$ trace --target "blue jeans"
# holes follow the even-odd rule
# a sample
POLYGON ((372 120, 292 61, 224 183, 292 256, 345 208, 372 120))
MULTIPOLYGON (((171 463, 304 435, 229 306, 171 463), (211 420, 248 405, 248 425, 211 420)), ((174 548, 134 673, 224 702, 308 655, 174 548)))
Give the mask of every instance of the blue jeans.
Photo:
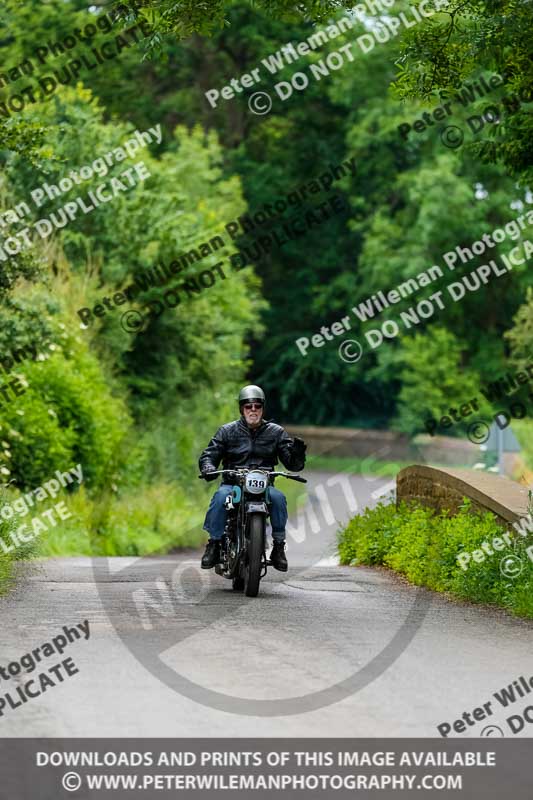
MULTIPOLYGON (((203 529, 209 533, 211 539, 219 540, 223 537, 226 517, 226 511, 224 503, 227 496, 232 490, 232 485, 222 484, 213 495, 205 519, 203 529)), ((272 536, 274 541, 285 541, 285 528, 288 517, 286 498, 281 491, 271 486, 269 490, 271 503, 270 508, 270 517, 272 528, 272 536)))

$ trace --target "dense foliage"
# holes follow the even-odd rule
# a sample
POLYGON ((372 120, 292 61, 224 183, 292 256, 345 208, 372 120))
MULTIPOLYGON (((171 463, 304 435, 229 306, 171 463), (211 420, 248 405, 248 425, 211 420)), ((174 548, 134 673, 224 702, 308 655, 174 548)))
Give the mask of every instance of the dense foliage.
MULTIPOLYGON (((76 78, 56 87, 45 102, 27 103, 23 111, 0 117, 1 208, 10 210, 46 181, 51 185, 116 148, 138 131, 161 125, 162 136, 128 160, 37 208, 32 204, 28 222, 59 213, 66 202, 93 190, 141 159, 151 177, 73 221, 0 264, 0 356, 38 341, 42 358, 15 365, 11 371, 29 384, 26 395, 2 409, 0 473, 20 488, 37 484, 66 461, 85 460, 89 505, 96 490, 109 492, 109 505, 87 511, 93 529, 110 537, 120 527, 120 543, 111 542, 109 552, 135 552, 139 527, 151 533, 151 548, 165 550, 179 537, 165 508, 197 524, 195 502, 207 496, 194 477, 196 455, 219 422, 235 417, 236 388, 246 378, 265 385, 271 416, 283 422, 395 427, 412 434, 422 429, 425 414, 442 415, 459 398, 479 395, 480 385, 507 372, 510 354, 523 366, 531 357, 531 307, 527 261, 415 327, 349 365, 338 356, 339 337, 302 355, 295 342, 348 315, 350 337, 365 343, 365 333, 491 258, 498 258, 529 237, 531 226, 451 273, 443 264, 443 253, 470 244, 533 207, 525 142, 527 102, 506 127, 503 150, 487 160, 484 155, 496 126, 487 124, 474 141, 457 150, 445 147, 439 134, 448 123, 468 128, 466 120, 506 94, 528 84, 528 26, 506 25, 497 58, 481 24, 485 20, 499 36, 502 10, 526 4, 471 4, 470 24, 455 27, 449 43, 458 48, 460 71, 450 74, 451 55, 435 72, 434 85, 450 93, 461 81, 507 68, 511 79, 487 98, 476 98, 466 107, 454 99, 453 117, 402 138, 398 129, 441 102, 418 78, 430 63, 450 14, 443 13, 366 52, 356 43, 377 21, 352 18, 352 28, 270 75, 261 63, 289 42, 302 42, 347 11, 340 1, 224 3, 208 4, 159 2, 94 5, 78 0, 51 0, 47 2, 6 0, 0 13, 4 73, 30 60, 36 71, 10 75, 0 92, 0 105, 45 75, 65 75, 74 59, 95 59, 93 51, 145 18, 153 33, 93 68, 81 67, 76 78), (165 264, 217 233, 224 237, 224 247, 185 269, 187 281, 222 261, 228 277, 200 294, 188 293, 175 308, 150 318, 142 330, 125 331, 119 322, 124 307, 108 310, 85 329, 76 312, 122 290, 158 263, 165 264), (350 160, 356 165, 328 189, 289 208, 274 224, 231 239, 224 226, 247 212, 254 214, 350 160), (255 238, 314 209, 335 194, 343 209, 301 235, 254 257, 251 265, 236 271, 228 261, 237 248, 253 250, 255 238), (385 293, 438 263, 446 275, 364 323, 351 310, 381 290, 385 293), (352 43, 352 59, 282 102, 273 86, 352 43), (259 68, 261 82, 212 108, 204 93, 259 68), (51 47, 114 11, 114 27, 56 55, 51 47), (274 107, 268 115, 251 114, 247 101, 255 89, 269 91, 274 107), (464 57, 470 45, 475 60, 464 57)), ((164 288, 153 287, 140 294, 130 308, 159 299, 164 288)), ((2 241, 22 227, 7 220, 1 231, 2 241)))
POLYGON ((494 72, 506 77, 507 94, 512 101, 502 108, 501 124, 492 128, 490 138, 476 144, 473 149, 476 154, 488 162, 502 162, 510 172, 526 181, 531 181, 533 125, 531 118, 533 63, 531 58, 533 19, 529 0, 470 0, 466 3, 459 0, 451 0, 445 14, 440 18, 404 38, 397 87, 402 96, 447 98, 468 79, 473 79, 485 71, 494 72))
POLYGON ((403 574, 411 582, 441 592, 448 592, 462 599, 480 603, 497 604, 518 615, 533 617, 533 562, 525 551, 531 544, 530 538, 520 538, 514 531, 514 546, 477 562, 473 560, 463 570, 457 560, 458 554, 479 549, 484 541, 490 544, 494 537, 500 537, 504 530, 492 513, 473 513, 467 499, 457 515, 451 516, 446 511, 438 512, 413 504, 379 504, 374 510, 367 509, 363 515, 355 517, 339 535, 338 548, 342 564, 385 565, 403 574), (522 570, 516 578, 506 577, 501 568, 502 558, 510 555, 521 558, 522 570))

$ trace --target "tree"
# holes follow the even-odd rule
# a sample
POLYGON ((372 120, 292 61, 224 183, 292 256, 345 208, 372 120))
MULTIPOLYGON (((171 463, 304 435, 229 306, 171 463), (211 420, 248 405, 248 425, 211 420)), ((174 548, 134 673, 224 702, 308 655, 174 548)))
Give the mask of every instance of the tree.
MULTIPOLYGON (((51 336, 59 350, 61 325, 79 346, 53 361, 54 369, 26 363, 30 389, 23 402, 36 432, 41 428, 38 469, 46 464, 46 447, 62 440, 54 425, 63 431, 67 451, 84 454, 88 476, 107 474, 95 456, 97 448, 84 444, 84 431, 105 433, 105 408, 108 404, 110 425, 118 415, 105 387, 105 375, 122 403, 128 399, 128 410, 141 432, 134 437, 150 454, 155 438, 163 438, 174 459, 159 459, 157 468, 175 477, 178 463, 190 471, 194 452, 205 439, 205 431, 193 421, 201 418, 212 428, 231 405, 236 386, 243 380, 248 352, 247 332, 261 329, 256 320, 264 304, 258 293, 259 283, 252 273, 233 269, 228 258, 234 250, 223 226, 246 210, 238 177, 222 174, 222 152, 215 132, 176 128, 174 146, 159 158, 146 147, 131 159, 107 165, 103 157, 132 137, 132 124, 116 120, 106 122, 103 109, 89 89, 62 87, 48 104, 27 111, 27 120, 39 119, 48 126, 46 171, 36 172, 21 154, 12 154, 5 170, 7 193, 14 203, 27 197, 31 211, 22 224, 30 226, 38 219, 59 219, 65 203, 81 196, 88 211, 54 231, 42 243, 37 237, 31 251, 43 269, 38 294, 17 280, 9 303, 0 304, 1 344, 6 348, 51 336), (92 207, 89 193, 103 185, 109 197, 111 180, 142 161, 150 177, 105 203, 92 207), (88 330, 82 329, 78 309, 92 309, 138 279, 145 286, 131 306, 107 308, 105 318, 93 316, 88 330), (52 186, 89 164, 94 175, 52 199, 47 195, 37 208, 30 194, 45 181, 52 186), (224 244, 201 259, 193 255, 181 262, 181 271, 165 283, 153 269, 158 263, 167 266, 218 234, 224 244), (129 308, 144 310, 147 322, 142 330, 125 331, 120 317, 129 308), (43 381, 54 375, 48 406, 42 396, 43 381), (175 290, 163 315, 157 311, 166 291, 175 290), (50 406, 58 419, 37 425, 50 406), (224 277, 213 283, 209 277, 218 263, 224 277), (82 139, 63 135, 66 130, 84 130, 82 139), (149 301, 154 303, 151 314, 144 309, 149 301), (83 383, 82 374, 96 377, 83 383)), ((27 458, 32 446, 31 433, 25 429, 25 449, 13 447, 13 475, 23 472, 16 459, 27 458)), ((132 461, 149 465, 153 477, 157 475, 153 461, 142 453, 132 461)), ((5 413, 13 428, 17 408, 5 413)), ((109 436, 110 445, 119 440, 109 436)))
MULTIPOLYGON (((154 28, 153 47, 161 45, 162 34, 172 33, 181 39, 198 32, 201 36, 210 35, 229 23, 229 12, 235 5, 234 0, 212 0, 208 3, 199 3, 193 0, 132 0, 126 0, 117 5, 129 9, 133 18, 141 14, 147 17, 154 28)), ((290 22, 303 22, 307 21, 322 22, 338 10, 351 7, 352 3, 334 0, 273 0, 253 0, 250 7, 274 19, 278 18, 290 22)))
MULTIPOLYGON (((433 326, 429 331, 409 337, 404 337, 403 344, 397 363, 400 367, 401 389, 399 393, 398 415, 396 426, 399 430, 412 434, 420 431, 425 421, 431 418, 438 420, 447 413, 451 405, 457 407, 479 396, 479 378, 470 371, 465 373, 463 369, 467 349, 464 342, 460 342, 454 334, 442 327, 433 326)), ((449 435, 450 430, 438 430, 445 435, 449 435)))
POLYGON ((526 302, 520 306, 516 314, 513 319, 514 325, 506 334, 506 338, 510 344, 514 361, 521 370, 530 365, 533 358, 533 289, 528 286, 526 297, 526 302))
POLYGON ((533 18, 528 0, 451 0, 447 9, 404 35, 402 52, 398 61, 399 73, 395 84, 401 96, 428 99, 437 95, 447 100, 468 80, 477 78, 482 74, 496 73, 505 78, 505 101, 501 106, 500 124, 490 126, 489 138, 470 146, 474 154, 489 162, 502 162, 512 174, 520 177, 524 184, 531 180, 533 164, 532 157, 533 124, 528 106, 532 100, 533 70, 532 50, 533 32, 533 18))

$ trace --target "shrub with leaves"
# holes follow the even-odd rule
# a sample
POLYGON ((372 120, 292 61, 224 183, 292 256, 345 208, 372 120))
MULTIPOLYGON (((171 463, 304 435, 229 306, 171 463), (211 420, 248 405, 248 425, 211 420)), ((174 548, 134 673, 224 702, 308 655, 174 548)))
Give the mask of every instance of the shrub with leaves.
POLYGON ((448 511, 437 512, 416 504, 400 503, 398 507, 380 504, 374 509, 366 509, 365 513, 356 517, 339 533, 338 550, 342 564, 384 565, 401 573, 410 581, 437 591, 450 593, 460 598, 475 602, 499 605, 518 615, 533 617, 533 563, 526 551, 533 542, 532 537, 515 537, 512 548, 497 552, 480 563, 471 560, 466 570, 462 569, 457 562, 458 553, 480 549, 483 542, 490 543, 495 536, 501 536, 504 530, 491 512, 473 513, 469 500, 465 499, 459 513, 452 517, 448 511), (521 559, 522 570, 516 579, 505 577, 500 568, 502 559, 511 555, 521 559))
POLYGON ((3 408, 0 432, 9 446, 8 461, 4 451, 2 474, 15 481, 18 487, 36 487, 53 475, 56 469, 63 471, 80 462, 83 467, 85 480, 94 487, 102 486, 110 476, 115 464, 115 453, 128 428, 129 418, 122 400, 113 396, 97 359, 84 347, 80 346, 70 359, 60 350, 44 362, 34 361, 24 362, 19 371, 28 386, 27 392, 3 408))

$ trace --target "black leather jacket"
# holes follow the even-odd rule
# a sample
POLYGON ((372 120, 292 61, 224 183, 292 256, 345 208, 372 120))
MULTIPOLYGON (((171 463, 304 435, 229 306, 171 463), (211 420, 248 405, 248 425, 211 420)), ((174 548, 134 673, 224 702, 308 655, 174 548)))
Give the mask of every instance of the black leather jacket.
MULTIPOLYGON (((199 466, 201 473, 207 468, 218 469, 221 460, 224 469, 248 466, 256 466, 273 469, 279 460, 289 471, 299 471, 304 468, 306 447, 301 439, 292 440, 283 427, 273 422, 262 422, 258 428, 250 430, 243 417, 237 420, 226 424, 219 428, 201 455, 199 461, 199 466)), ((224 481, 227 476, 222 476, 224 481)))

